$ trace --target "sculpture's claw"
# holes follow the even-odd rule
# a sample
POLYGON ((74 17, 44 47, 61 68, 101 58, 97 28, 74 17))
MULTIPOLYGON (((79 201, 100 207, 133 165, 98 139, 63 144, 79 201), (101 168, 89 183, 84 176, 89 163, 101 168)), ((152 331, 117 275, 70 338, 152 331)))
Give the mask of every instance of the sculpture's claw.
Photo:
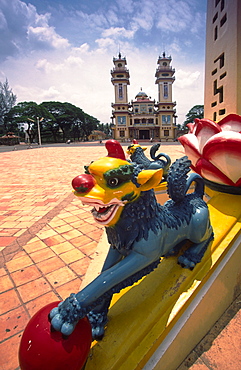
POLYGON ((64 322, 60 314, 58 314, 54 316, 51 322, 51 328, 52 326, 53 330, 60 331, 63 335, 68 336, 73 332, 76 325, 76 323, 72 323, 64 322))
POLYGON ((59 313, 57 314, 52 318, 51 323, 51 324, 56 331, 61 331, 61 330, 63 323, 62 317, 59 313))
POLYGON ((57 314, 58 314, 59 310, 58 311, 58 307, 53 308, 50 312, 49 315, 49 317, 51 321, 53 317, 57 314))
POLYGON ((96 328, 93 328, 92 331, 92 337, 94 341, 94 339, 97 340, 102 340, 104 335, 104 327, 100 327, 100 326, 96 328))
POLYGON ((191 269, 189 270, 193 270, 196 264, 196 263, 192 261, 185 257, 185 256, 182 255, 178 257, 178 264, 182 265, 181 266, 181 267, 191 269))
POLYGON ((92 329, 92 339, 99 340, 103 339, 104 333, 105 330, 104 330, 108 320, 107 317, 107 310, 105 310, 102 312, 96 313, 92 311, 91 310, 88 314, 88 316, 92 329))
POLYGON ((81 307, 75 295, 71 294, 65 301, 61 302, 58 306, 51 310, 49 317, 51 321, 52 328, 58 331, 61 331, 62 334, 66 336, 70 335, 73 332, 78 320, 85 316, 85 311, 81 307))
POLYGON ((62 325, 61 329, 61 333, 66 336, 68 336, 74 331, 76 324, 77 323, 66 323, 66 322, 62 325))

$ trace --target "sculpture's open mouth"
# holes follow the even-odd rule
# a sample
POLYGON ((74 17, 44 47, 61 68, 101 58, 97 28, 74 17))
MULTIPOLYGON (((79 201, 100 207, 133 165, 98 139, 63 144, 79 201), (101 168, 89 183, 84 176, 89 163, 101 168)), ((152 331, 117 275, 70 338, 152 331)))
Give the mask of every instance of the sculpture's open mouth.
POLYGON ((116 198, 112 199, 109 203, 105 204, 100 200, 96 200, 89 198, 82 197, 82 201, 83 205, 93 206, 94 207, 91 211, 95 221, 103 225, 106 225, 110 223, 110 222, 114 217, 119 208, 120 207, 125 205, 125 203, 121 201, 116 198))
POLYGON ((119 207, 119 205, 115 204, 117 205, 112 205, 105 207, 101 207, 98 209, 97 210, 95 206, 92 211, 91 210, 93 216, 97 222, 102 223, 108 223, 112 220, 116 213, 119 207))

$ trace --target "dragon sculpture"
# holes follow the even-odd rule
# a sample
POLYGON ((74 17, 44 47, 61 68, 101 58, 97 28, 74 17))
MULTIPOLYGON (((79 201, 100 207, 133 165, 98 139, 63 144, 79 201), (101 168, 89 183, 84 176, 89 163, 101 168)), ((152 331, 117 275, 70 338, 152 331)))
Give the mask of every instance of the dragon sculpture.
POLYGON ((127 154, 131 155, 130 156, 131 161, 137 164, 143 165, 143 169, 157 169, 162 168, 163 170, 163 179, 166 180, 171 161, 170 157, 167 154, 163 153, 159 153, 156 157, 156 153, 160 147, 160 143, 153 144, 150 150, 150 155, 153 160, 153 161, 149 160, 146 156, 144 152, 147 148, 148 147, 141 147, 138 143, 136 139, 134 139, 131 145, 128 146, 127 150, 127 154), (165 157, 162 160, 161 157, 165 157))
POLYGON ((49 313, 53 329, 60 331, 65 335, 70 335, 74 329, 78 320, 88 315, 92 328, 93 339, 102 339, 107 321, 107 314, 111 299, 113 294, 134 283, 157 267, 161 258, 176 254, 187 240, 191 241, 192 245, 178 257, 178 262, 182 267, 192 269, 200 262, 210 242, 213 238, 213 232, 210 224, 208 207, 203 200, 204 187, 202 178, 194 173, 188 176, 190 162, 187 157, 183 157, 171 165, 167 180, 167 189, 170 199, 163 206, 157 203, 153 189, 159 184, 162 177, 163 169, 146 170, 137 164, 127 161, 121 145, 116 140, 108 140, 106 144, 108 156, 92 162, 89 166, 85 167, 86 173, 75 178, 72 183, 76 194, 84 204, 93 206, 92 215, 97 222, 105 226, 110 247, 100 275, 82 290, 76 294, 72 294, 49 313), (196 183, 194 192, 186 194, 192 182, 196 183))

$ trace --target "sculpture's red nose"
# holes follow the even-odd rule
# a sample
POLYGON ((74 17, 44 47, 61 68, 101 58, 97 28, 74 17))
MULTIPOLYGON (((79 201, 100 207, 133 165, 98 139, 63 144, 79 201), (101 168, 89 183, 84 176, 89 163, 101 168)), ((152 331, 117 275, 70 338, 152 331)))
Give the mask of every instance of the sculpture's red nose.
POLYGON ((72 186, 76 192, 81 193, 87 193, 92 189, 96 182, 93 176, 88 174, 83 174, 76 177, 72 180, 72 186))

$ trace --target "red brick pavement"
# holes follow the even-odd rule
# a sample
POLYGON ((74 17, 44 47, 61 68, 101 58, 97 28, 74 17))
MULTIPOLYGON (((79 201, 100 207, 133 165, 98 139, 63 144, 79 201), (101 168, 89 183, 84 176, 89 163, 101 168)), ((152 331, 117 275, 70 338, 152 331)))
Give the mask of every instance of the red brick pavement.
MULTIPOLYGON (((97 146, 73 146, 51 148, 43 147, 30 150, 6 152, 0 154, 0 289, 1 296, 0 305, 0 369, 7 370, 18 370, 18 348, 22 333, 31 316, 43 306, 53 301, 65 299, 71 292, 77 292, 84 276, 91 261, 95 256, 96 248, 103 231, 102 227, 97 225, 90 214, 90 209, 82 207, 80 202, 71 192, 71 182, 74 177, 83 172, 83 166, 90 163, 90 161, 106 155, 106 151, 103 145, 97 146)), ((173 160, 183 155, 183 148, 179 145, 166 145, 162 151, 170 155, 173 160)), ((203 368, 202 362, 199 368, 203 368)))
POLYGON ((72 195, 71 180, 77 175, 83 172, 83 167, 95 158, 106 155, 105 147, 82 147, 70 146, 61 148, 39 148, 31 150, 7 152, 0 154, 0 255, 0 287, 1 291, 0 310, 1 332, 0 355, 0 368, 4 370, 13 370, 18 368, 18 346, 24 328, 32 315, 43 306, 53 301, 65 299, 71 292, 77 292, 90 262, 95 254, 96 247, 103 232, 102 227, 93 222, 89 207, 83 208, 80 201, 72 195))

